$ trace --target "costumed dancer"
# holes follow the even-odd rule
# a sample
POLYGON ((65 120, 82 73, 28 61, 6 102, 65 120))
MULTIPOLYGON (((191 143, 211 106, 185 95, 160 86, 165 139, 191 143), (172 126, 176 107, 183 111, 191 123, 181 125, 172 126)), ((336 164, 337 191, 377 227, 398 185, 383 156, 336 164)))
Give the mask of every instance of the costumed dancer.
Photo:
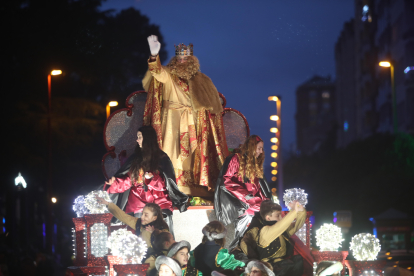
POLYGON ((191 246, 189 242, 182 240, 184 241, 177 242, 172 245, 169 250, 167 254, 167 256, 172 258, 176 260, 180 263, 182 270, 182 276, 202 276, 202 273, 194 267, 188 264, 189 258, 189 253, 191 249, 191 246))
POLYGON ((175 260, 169 257, 165 256, 160 256, 156 259, 155 264, 159 276, 181 276, 181 269, 179 263, 175 260))
POLYGON ((219 221, 226 225, 235 222, 235 237, 229 247, 230 252, 236 246, 246 230, 255 212, 259 212, 261 201, 271 198, 271 193, 263 173, 264 154, 263 147, 263 141, 258 135, 251 135, 242 146, 239 153, 231 155, 226 159, 220 172, 215 193, 214 204, 216 215, 219 221))
POLYGON ((141 219, 127 214, 118 207, 118 206, 111 202, 109 202, 104 199, 100 197, 96 196, 97 202, 101 204, 105 204, 108 208, 109 212, 113 214, 117 219, 124 223, 131 228, 135 230, 135 234, 143 239, 147 243, 148 249, 152 248, 151 237, 152 232, 156 229, 165 232, 169 232, 168 226, 163 219, 161 208, 157 204, 153 203, 147 203, 143 209, 141 219))
POLYGON ((275 276, 272 266, 269 263, 256 260, 252 260, 247 264, 246 269, 244 275, 247 276, 275 276))
POLYGON ((183 44, 176 46, 176 54, 166 67, 162 66, 158 55, 161 45, 156 35, 150 35, 148 39, 151 55, 148 61, 148 71, 143 80, 143 87, 148 93, 144 113, 144 125, 152 125, 157 133, 159 146, 168 154, 174 167, 178 186, 185 194, 196 196, 212 195, 210 190, 215 188, 216 180, 220 169, 228 152, 222 117, 223 108, 220 101, 219 94, 211 79, 199 71, 200 66, 198 60, 193 54, 193 44, 187 46, 183 44))
POLYGON ((240 247, 249 259, 252 255, 260 260, 271 264, 275 275, 280 276, 288 275, 291 276, 298 276, 303 274, 303 259, 301 255, 293 255, 294 251, 294 244, 290 237, 302 227, 306 219, 306 210, 296 201, 289 203, 291 211, 286 216, 282 218, 281 213, 281 207, 277 204, 262 204, 260 212, 262 219, 262 224, 252 226, 244 236, 240 243, 240 247), (292 224, 296 218, 296 224, 292 224))
POLYGON ((242 261, 236 260, 232 254, 228 253, 228 250, 224 248, 227 230, 221 222, 217 221, 212 221, 205 226, 202 230, 203 235, 202 243, 197 246, 194 250, 190 252, 190 265, 201 271, 203 275, 210 275, 213 270, 219 271, 227 269, 235 270, 236 269, 241 270, 245 265, 242 261))
POLYGON ((137 133, 137 145, 134 152, 121 167, 114 176, 105 184, 110 186, 107 191, 110 195, 112 201, 121 209, 128 213, 134 213, 134 216, 140 217, 144 206, 148 203, 154 203, 159 205, 166 217, 166 221, 173 235, 172 211, 174 206, 181 212, 186 211, 186 204, 188 200, 188 196, 181 192, 177 186, 173 167, 167 154, 160 149, 157 142, 157 136, 153 127, 149 126, 142 126, 137 133))

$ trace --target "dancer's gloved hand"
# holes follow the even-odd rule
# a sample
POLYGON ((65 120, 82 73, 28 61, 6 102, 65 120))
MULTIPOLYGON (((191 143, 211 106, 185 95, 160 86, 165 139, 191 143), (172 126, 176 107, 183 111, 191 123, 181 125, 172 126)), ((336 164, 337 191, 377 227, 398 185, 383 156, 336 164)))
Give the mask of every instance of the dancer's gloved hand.
POLYGON ((151 35, 147 38, 150 49, 151 55, 153 56, 157 56, 160 50, 161 44, 158 40, 158 37, 154 35, 151 35))

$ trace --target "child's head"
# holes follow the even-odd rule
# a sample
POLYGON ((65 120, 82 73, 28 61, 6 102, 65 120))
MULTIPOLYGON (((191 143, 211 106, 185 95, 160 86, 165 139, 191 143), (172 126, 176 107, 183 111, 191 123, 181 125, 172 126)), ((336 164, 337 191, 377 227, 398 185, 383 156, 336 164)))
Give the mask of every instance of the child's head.
POLYGON ((166 256, 160 256, 156 259, 155 264, 156 268, 158 271, 159 276, 181 276, 182 272, 181 268, 178 262, 175 260, 166 256))
POLYGON ((212 241, 214 240, 216 244, 218 244, 223 247, 224 247, 225 243, 225 238, 227 233, 227 229, 225 227, 221 222, 217 221, 210 221, 202 230, 202 231, 204 235, 202 242, 203 244, 207 241, 212 241))
POLYGON ((281 206, 275 203, 270 200, 266 200, 261 203, 259 213, 263 220, 268 221, 279 221, 281 218, 281 210, 282 210, 281 206))
POLYGON ((188 260, 189 258, 188 254, 191 249, 191 245, 186 241, 181 241, 175 243, 171 246, 167 255, 167 256, 172 258, 176 260, 180 263, 181 266, 185 266, 188 264, 188 260))
POLYGON ((143 209, 142 215, 141 218, 141 224, 145 226, 146 225, 150 223, 154 222, 154 227, 158 229, 168 229, 168 226, 163 219, 163 215, 160 206, 154 203, 147 203, 143 209))
POLYGON ((155 251, 162 251, 167 249, 171 247, 171 245, 175 243, 175 241, 173 236, 170 232, 162 231, 155 229, 153 233, 151 235, 151 244, 155 251))
POLYGON ((248 276, 275 276, 274 271, 273 273, 273 268, 269 263, 261 261, 255 260, 253 260, 249 262, 246 267, 245 274, 248 276))

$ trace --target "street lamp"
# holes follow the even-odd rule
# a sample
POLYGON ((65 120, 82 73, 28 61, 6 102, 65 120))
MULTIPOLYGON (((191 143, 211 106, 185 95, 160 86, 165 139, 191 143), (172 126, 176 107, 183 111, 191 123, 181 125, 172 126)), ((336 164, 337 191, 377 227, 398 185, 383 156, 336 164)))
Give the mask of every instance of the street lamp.
POLYGON ((395 82, 394 71, 394 67, 392 63, 387 61, 381 61, 380 63, 379 61, 379 66, 384 67, 390 67, 391 83, 391 91, 392 101, 393 121, 393 125, 394 133, 396 134, 398 130, 397 116, 396 105, 396 99, 395 82))
MULTIPOLYGON (((47 193, 47 198, 50 198, 52 193, 52 152, 51 129, 51 77, 54 76, 61 75, 63 71, 59 70, 52 70, 48 75, 47 79, 48 81, 48 114, 47 121, 48 143, 48 170, 47 193)), ((52 252, 52 241, 53 243, 52 234, 53 230, 52 223, 52 207, 50 202, 48 202, 47 205, 46 233, 47 241, 47 248, 49 252, 52 252)))
POLYGON ((52 203, 56 203, 57 201, 56 197, 52 197, 51 200, 52 203))
POLYGON ((110 107, 113 107, 118 105, 118 102, 116 101, 111 101, 107 104, 106 108, 107 118, 109 117, 110 113, 110 107))
MULTIPOLYGON (((270 128, 270 132, 275 134, 275 137, 271 138, 271 142, 274 143, 271 148, 274 152, 271 153, 271 157, 275 159, 271 164, 272 169, 271 174, 272 172, 272 181, 277 181, 277 189, 279 193, 283 192, 283 178, 281 146, 281 96, 269 96, 268 99, 270 101, 274 101, 276 105, 276 111, 277 111, 276 115, 270 116, 270 120, 276 122, 276 127, 270 128)), ((282 195, 280 193, 279 199, 282 195)))

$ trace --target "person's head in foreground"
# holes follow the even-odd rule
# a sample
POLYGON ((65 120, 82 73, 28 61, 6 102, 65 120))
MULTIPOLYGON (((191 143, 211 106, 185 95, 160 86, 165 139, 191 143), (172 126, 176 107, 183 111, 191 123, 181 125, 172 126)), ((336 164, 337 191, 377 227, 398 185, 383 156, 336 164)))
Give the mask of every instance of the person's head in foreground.
POLYGON ((208 241, 215 241, 215 243, 223 247, 225 244, 225 238, 227 233, 227 229, 226 228, 221 222, 217 221, 211 221, 202 229, 203 237, 202 243, 204 243, 208 241))
POLYGON ((275 221, 280 221, 282 218, 281 213, 282 209, 281 206, 275 203, 270 200, 263 200, 260 206, 260 211, 259 211, 261 218, 265 221, 270 221, 268 222, 275 221))
POLYGON ((156 259, 155 264, 155 266, 158 272, 158 276, 181 276, 182 272, 181 268, 178 262, 175 260, 169 257, 165 256, 160 256, 156 259))
POLYGON ((173 235, 169 232, 161 231, 157 229, 151 234, 151 243, 154 250, 158 252, 169 249, 175 242, 173 235))
POLYGON ((244 276, 275 276, 272 266, 269 263, 256 260, 252 260, 247 264, 244 276))
POLYGON ((189 256, 188 252, 189 253, 191 249, 191 246, 189 242, 185 241, 182 241, 172 244, 167 254, 167 256, 172 258, 178 261, 182 267, 186 266, 188 264, 189 256))

